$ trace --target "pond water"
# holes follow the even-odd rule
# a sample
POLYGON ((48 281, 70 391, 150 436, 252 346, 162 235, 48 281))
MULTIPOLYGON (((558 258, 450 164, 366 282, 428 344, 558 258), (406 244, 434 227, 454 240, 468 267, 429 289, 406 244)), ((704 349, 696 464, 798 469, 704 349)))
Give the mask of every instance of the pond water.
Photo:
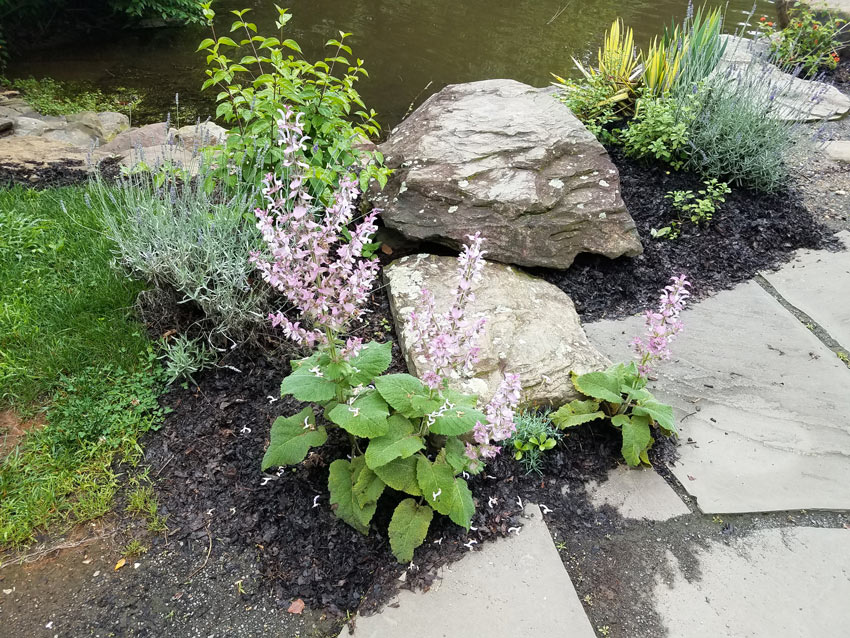
MULTIPOLYGON (((359 86, 368 106, 377 110, 384 128, 396 125, 407 111, 447 84, 504 77, 540 86, 550 83, 550 73, 566 76, 575 74, 570 56, 586 61, 594 56, 606 30, 618 15, 634 28, 638 46, 643 46, 673 18, 683 18, 688 0, 316 0, 276 0, 293 12, 288 35, 300 43, 308 60, 323 57, 323 44, 339 30, 353 32, 350 42, 356 56, 364 59, 370 75, 359 86)), ((95 37, 56 49, 34 52, 9 67, 9 77, 51 76, 61 80, 85 81, 101 88, 127 87, 144 92, 146 100, 140 119, 161 120, 165 112, 173 107, 175 93, 179 93, 184 117, 188 108, 206 115, 212 112, 212 93, 202 95, 198 92, 204 77, 204 56, 195 52, 198 42, 209 34, 204 26, 151 29, 118 33, 114 39, 95 37)), ((251 17, 261 32, 271 36, 277 14, 272 0, 219 0, 215 4, 219 34, 226 33, 233 16, 227 11, 252 6, 251 17)), ((708 6, 727 6, 726 32, 738 30, 748 14, 775 16, 771 0, 708 1, 708 6)))

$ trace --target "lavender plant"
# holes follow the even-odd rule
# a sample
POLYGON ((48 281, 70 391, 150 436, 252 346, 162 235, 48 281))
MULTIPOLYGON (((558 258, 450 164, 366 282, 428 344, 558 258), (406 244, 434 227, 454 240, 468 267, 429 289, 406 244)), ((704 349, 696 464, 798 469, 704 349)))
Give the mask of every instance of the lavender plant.
POLYGON ((644 335, 634 338, 632 345, 637 359, 628 364, 618 363, 604 371, 572 376, 573 385, 588 400, 575 400, 563 406, 551 416, 553 423, 562 429, 601 419, 607 419, 622 432, 623 441, 621 450, 626 463, 634 467, 642 463, 649 465, 648 453, 655 441, 652 435, 652 425, 665 437, 677 434, 671 406, 658 402, 645 386, 655 364, 670 357, 670 344, 683 327, 679 315, 691 294, 687 289, 690 285, 683 274, 673 278, 661 295, 658 309, 645 311, 646 327, 644 335))
POLYGON ((351 459, 337 459, 330 464, 328 486, 334 514, 359 531, 367 535, 379 499, 387 488, 409 495, 395 509, 388 529, 391 549, 399 562, 411 561, 415 549, 423 542, 435 511, 468 529, 476 507, 463 474, 479 473, 487 460, 499 453, 496 443, 510 437, 514 430, 513 416, 520 392, 518 376, 509 374, 488 405, 479 411, 476 398, 448 388, 447 374, 471 364, 477 357, 473 342, 484 323, 466 317, 466 307, 481 269, 481 236, 471 236, 459 259, 459 279, 455 301, 447 314, 437 314, 430 293, 422 291, 423 306, 411 319, 419 335, 420 353, 430 365, 422 380, 407 374, 384 374, 391 364, 391 344, 342 338, 352 323, 361 317, 365 300, 377 274, 378 264, 359 255, 375 229, 375 210, 348 232, 351 240, 343 241, 346 228, 352 223, 357 185, 344 175, 330 205, 323 212, 307 194, 304 177, 307 166, 297 158, 306 141, 299 116, 286 109, 278 122, 285 174, 265 178, 266 207, 255 211, 267 248, 250 256, 262 275, 299 313, 297 320, 281 310, 269 316, 293 342, 317 348, 311 356, 292 363, 293 372, 282 381, 281 393, 320 406, 324 419, 319 421, 313 407, 275 421, 261 469, 301 463, 312 448, 326 443, 329 428, 337 427, 348 433, 351 443, 351 459))

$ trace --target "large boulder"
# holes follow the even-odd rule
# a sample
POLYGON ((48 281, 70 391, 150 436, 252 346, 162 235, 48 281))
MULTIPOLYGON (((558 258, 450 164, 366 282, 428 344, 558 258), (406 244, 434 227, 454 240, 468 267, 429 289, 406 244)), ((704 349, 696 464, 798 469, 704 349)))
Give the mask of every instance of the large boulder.
POLYGON ((80 166, 82 170, 88 170, 88 152, 83 148, 58 141, 34 136, 11 136, 0 139, 0 167, 12 170, 28 170, 41 169, 56 164, 75 164, 80 166))
POLYGON ((129 129, 116 135, 112 140, 100 147, 102 151, 118 155, 122 155, 126 152, 138 147, 149 147, 161 145, 167 143, 167 134, 166 123, 162 122, 129 129))
POLYGON ((184 126, 176 130, 175 136, 182 146, 188 150, 192 151, 209 146, 223 143, 227 135, 227 130, 213 122, 209 121, 190 125, 184 126))
POLYGON ((589 252, 611 257, 640 255, 642 249, 637 231, 620 195, 618 173, 603 147, 553 94, 554 89, 539 89, 511 80, 490 80, 447 87, 433 96, 397 127, 380 149, 388 166, 396 170, 385 190, 374 198, 386 225, 411 239, 433 241, 457 249, 471 232, 480 231, 486 239, 489 258, 504 263, 567 269, 578 253, 589 252))
POLYGON ((122 113, 105 111, 97 113, 97 117, 100 123, 102 129, 104 141, 109 142, 119 134, 130 128, 130 122, 128 116, 122 113))
POLYGON ((731 82, 742 82, 747 77, 752 84, 743 90, 753 90, 760 91, 765 103, 775 101, 778 107, 771 112, 770 116, 776 119, 792 121, 817 121, 842 118, 850 109, 850 98, 833 86, 822 82, 806 80, 784 72, 769 62, 769 54, 766 40, 752 40, 731 35, 722 35, 726 45, 725 51, 714 73, 727 76, 731 82))
MULTIPOLYGON (((587 339, 570 297, 553 285, 502 264, 486 261, 473 303, 467 309, 468 317, 486 317, 484 333, 479 341, 480 359, 471 376, 459 376, 449 381, 455 389, 476 394, 485 402, 492 397, 506 372, 519 374, 523 390, 523 402, 538 405, 560 405, 579 396, 573 388, 569 375, 571 370, 579 374, 606 368, 610 363, 587 339)), ((420 289, 425 288, 433 293, 437 312, 444 312, 449 308, 457 281, 457 262, 454 258, 432 255, 413 255, 396 261, 384 269, 391 309, 402 349, 411 374, 423 373, 423 362, 415 358, 409 334, 408 315, 418 305, 420 289)))

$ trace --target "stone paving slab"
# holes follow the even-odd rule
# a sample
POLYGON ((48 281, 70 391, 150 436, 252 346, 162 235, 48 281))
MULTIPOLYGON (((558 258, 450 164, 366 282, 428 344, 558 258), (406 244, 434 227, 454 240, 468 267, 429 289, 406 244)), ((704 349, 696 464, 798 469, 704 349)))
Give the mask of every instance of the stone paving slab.
POLYGON ((657 521, 665 521, 691 512, 688 508, 665 480, 652 469, 632 468, 622 465, 610 472, 607 481, 600 484, 594 481, 588 484, 588 490, 592 504, 597 507, 609 505, 615 508, 624 518, 657 521))
MULTIPOLYGON (((486 543, 481 551, 471 552, 467 557, 443 570, 441 577, 427 593, 399 592, 396 606, 387 606, 377 615, 357 618, 353 637, 358 638, 447 638, 485 635, 489 638, 516 638, 521 635, 539 638, 594 638, 594 633, 536 504, 526 507, 527 518, 520 534, 498 542, 486 543)), ((339 638, 350 637, 348 628, 343 628, 339 638)))
MULTIPOLYGON (((762 273, 768 282, 777 290, 784 299, 811 317, 827 331, 843 347, 850 349, 850 250, 840 252, 802 250, 797 252, 794 259, 777 271, 762 273)), ((850 249, 850 232, 843 231, 837 235, 844 243, 846 247, 850 249)))
MULTIPOLYGON (((653 384, 656 396, 674 406, 682 440, 693 439, 694 443, 680 445, 681 460, 671 469, 688 493, 697 498, 699 508, 706 513, 754 512, 799 509, 850 509, 850 371, 806 328, 756 283, 750 282, 692 306, 681 315, 686 328, 674 344, 674 358, 659 367, 659 381, 653 384)), ((629 340, 644 329, 642 316, 619 321, 605 321, 584 325, 589 338, 614 361, 630 359, 629 340)))
POLYGON ((668 631, 667 638, 816 638, 848 636, 850 623, 850 529, 789 528, 762 530, 727 544, 711 541, 708 550, 698 550, 699 573, 697 578, 688 581, 674 556, 668 552, 667 577, 657 577, 654 591, 655 607, 668 631))

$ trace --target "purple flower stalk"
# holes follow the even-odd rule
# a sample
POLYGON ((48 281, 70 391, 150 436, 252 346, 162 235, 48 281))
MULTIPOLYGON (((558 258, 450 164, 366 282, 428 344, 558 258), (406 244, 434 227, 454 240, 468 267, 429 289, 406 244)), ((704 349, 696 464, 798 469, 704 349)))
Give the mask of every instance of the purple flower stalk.
MULTIPOLYGON (((374 210, 352 231, 350 241, 344 243, 341 232, 352 220, 355 200, 359 192, 352 176, 342 176, 331 205, 320 214, 307 190, 306 165, 299 155, 308 139, 303 133, 300 112, 296 116, 288 105, 280 111, 278 144, 283 148, 285 170, 282 179, 270 173, 265 177, 263 192, 267 207, 254 210, 269 253, 252 252, 250 259, 258 268, 264 280, 281 293, 299 312, 302 320, 293 322, 279 310, 268 317, 274 326, 282 326, 285 335, 294 342, 312 347, 334 341, 354 319, 358 319, 378 271, 378 262, 361 258, 362 250, 376 230, 375 220, 379 211, 374 210)), ((360 347, 360 339, 349 339, 344 354, 353 354, 360 347)))
POLYGON ((645 314, 646 320, 646 329, 644 335, 635 338, 632 342, 632 346, 638 360, 638 373, 647 378, 653 372, 653 363, 670 358, 670 343, 683 328, 679 315, 691 295, 687 288, 691 285, 683 275, 672 277, 670 285, 666 286, 660 298, 660 303, 657 311, 648 310, 645 314))
POLYGON ((409 313, 410 341, 413 345, 414 357, 419 361, 424 361, 426 366, 421 375, 423 382, 432 389, 438 389, 452 372, 468 371, 478 359, 479 349, 475 344, 484 326, 485 320, 481 318, 474 320, 466 318, 466 306, 475 299, 473 288, 480 278, 484 264, 480 233, 468 236, 469 242, 458 257, 458 283, 454 292, 452 306, 445 314, 436 313, 434 295, 424 288, 420 293, 420 310, 409 313))
POLYGON ((472 462, 484 461, 494 458, 502 449, 494 444, 508 439, 516 432, 516 425, 514 419, 515 411, 520 399, 521 387, 519 374, 507 373, 493 397, 485 408, 487 419, 486 423, 477 422, 472 434, 476 445, 468 442, 466 446, 466 455, 472 462))

